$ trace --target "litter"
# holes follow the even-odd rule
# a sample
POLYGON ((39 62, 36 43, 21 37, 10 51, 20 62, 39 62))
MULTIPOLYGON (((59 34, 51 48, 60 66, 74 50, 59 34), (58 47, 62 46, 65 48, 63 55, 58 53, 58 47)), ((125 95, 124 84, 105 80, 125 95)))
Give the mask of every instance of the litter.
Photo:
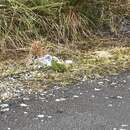
POLYGON ((53 64, 51 63, 53 58, 51 57, 53 56, 46 54, 48 55, 46 55, 43 57, 37 59, 38 61, 39 62, 43 64, 43 65, 50 66, 53 64))
POLYGON ((48 67, 57 72, 61 72, 62 73, 68 70, 66 69, 74 62, 71 60, 67 60, 63 61, 63 60, 58 58, 58 57, 51 55, 47 54, 43 56, 38 58, 34 59, 33 66, 35 68, 48 67))
POLYGON ((72 64, 74 62, 71 60, 65 60, 65 64, 72 64))
POLYGON ((43 65, 50 66, 52 66, 52 61, 54 61, 59 64, 63 64, 66 65, 71 64, 74 62, 71 60, 66 60, 64 61, 55 56, 53 56, 48 54, 44 56, 36 59, 36 61, 43 65))

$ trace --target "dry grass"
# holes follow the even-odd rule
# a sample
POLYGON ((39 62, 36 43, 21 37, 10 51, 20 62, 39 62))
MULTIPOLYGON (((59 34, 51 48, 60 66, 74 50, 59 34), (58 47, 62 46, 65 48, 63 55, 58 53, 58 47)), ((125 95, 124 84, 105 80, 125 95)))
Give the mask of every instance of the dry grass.
POLYGON ((105 29, 110 31, 116 35, 118 34, 121 22, 120 22, 123 17, 129 15, 127 7, 126 2, 118 1, 114 2, 110 2, 106 0, 102 1, 98 1, 92 2, 83 0, 82 3, 78 0, 73 1, 71 0, 67 1, 65 0, 61 1, 57 1, 51 0, 50 1, 44 0, 30 0, 30 2, 23 0, 18 0, 20 1, 14 0, 6 0, 0 2, 0 49, 3 53, 7 53, 6 49, 16 49, 25 48, 32 40, 37 39, 39 40, 44 38, 54 43, 55 44, 59 43, 70 44, 80 44, 82 40, 89 40, 93 39, 93 35, 94 31, 101 30, 105 29))
POLYGON ((57 56, 64 60, 69 59, 73 60, 73 64, 67 67, 67 70, 62 73, 61 72, 57 72, 52 69, 48 68, 35 69, 33 65, 27 66, 26 65, 25 60, 24 62, 25 57, 19 57, 19 60, 14 59, 10 60, 6 60, 0 63, 0 78, 9 76, 14 77, 19 77, 18 80, 19 80, 26 84, 29 84, 31 88, 37 90, 41 88, 43 86, 49 86, 53 84, 59 84, 63 85, 72 83, 90 78, 97 77, 110 74, 115 74, 123 70, 130 69, 130 47, 120 47, 100 48, 100 47, 90 51, 85 52, 75 48, 76 49, 71 49, 65 46, 56 46, 55 47, 53 43, 46 43, 50 54, 57 56), (26 79, 25 76, 29 74, 31 77, 26 79), (40 83, 41 84, 43 85, 41 87, 40 83))

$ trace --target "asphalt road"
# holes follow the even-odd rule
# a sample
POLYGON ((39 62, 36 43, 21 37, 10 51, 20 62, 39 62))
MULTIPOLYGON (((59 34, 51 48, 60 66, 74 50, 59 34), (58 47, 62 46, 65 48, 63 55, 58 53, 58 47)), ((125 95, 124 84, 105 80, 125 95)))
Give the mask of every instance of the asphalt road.
POLYGON ((62 88, 55 86, 50 90, 33 95, 24 95, 18 99, 12 100, 6 102, 0 103, 0 130, 130 130, 130 72, 124 72, 116 76, 109 76, 99 79, 85 81, 77 84, 73 86, 69 86, 64 88, 62 88))

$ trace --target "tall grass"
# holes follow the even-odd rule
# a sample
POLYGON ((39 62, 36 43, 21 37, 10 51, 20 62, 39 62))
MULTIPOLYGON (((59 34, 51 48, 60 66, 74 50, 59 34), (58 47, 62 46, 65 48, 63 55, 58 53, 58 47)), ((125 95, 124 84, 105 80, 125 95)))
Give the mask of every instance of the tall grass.
POLYGON ((25 5, 24 4, 17 1, 11 0, 10 1, 6 1, 1 3, 0 16, 0 34, 1 50, 3 50, 3 48, 7 48, 8 47, 12 48, 23 47, 30 38, 37 37, 38 35, 38 27, 36 27, 36 23, 38 26, 40 22, 40 18, 25 5))
POLYGON ((0 46, 1 50, 5 50, 5 48, 19 48, 23 47, 32 40, 35 39, 45 38, 48 40, 58 43, 66 43, 74 41, 78 41, 83 40, 90 37, 93 32, 98 30, 102 28, 103 29, 107 29, 109 28, 112 32, 117 33, 119 28, 120 20, 123 16, 127 15, 128 10, 127 5, 128 7, 128 1, 123 0, 118 1, 116 0, 112 2, 105 0, 97 0, 92 2, 91 0, 1 0, 0 3, 0 46))

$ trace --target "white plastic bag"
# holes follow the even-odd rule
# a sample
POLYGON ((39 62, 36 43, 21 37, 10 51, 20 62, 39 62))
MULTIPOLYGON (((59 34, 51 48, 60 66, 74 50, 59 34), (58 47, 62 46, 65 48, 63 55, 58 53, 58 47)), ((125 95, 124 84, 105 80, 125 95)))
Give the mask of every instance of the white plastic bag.
POLYGON ((49 66, 53 65, 52 64, 52 56, 48 54, 43 57, 39 58, 38 57, 38 61, 44 65, 49 66))

